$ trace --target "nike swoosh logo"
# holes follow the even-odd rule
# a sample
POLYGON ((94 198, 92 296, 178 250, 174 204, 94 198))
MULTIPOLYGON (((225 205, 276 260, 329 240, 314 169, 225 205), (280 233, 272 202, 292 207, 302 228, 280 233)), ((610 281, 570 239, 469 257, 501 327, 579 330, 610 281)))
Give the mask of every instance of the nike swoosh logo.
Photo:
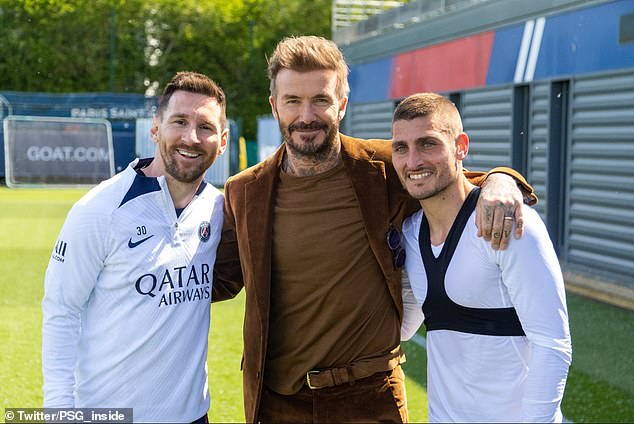
POLYGON ((129 239, 128 243, 128 247, 130 248, 134 248, 141 244, 142 243, 153 237, 153 235, 151 235, 143 239, 133 242, 131 238, 129 239))

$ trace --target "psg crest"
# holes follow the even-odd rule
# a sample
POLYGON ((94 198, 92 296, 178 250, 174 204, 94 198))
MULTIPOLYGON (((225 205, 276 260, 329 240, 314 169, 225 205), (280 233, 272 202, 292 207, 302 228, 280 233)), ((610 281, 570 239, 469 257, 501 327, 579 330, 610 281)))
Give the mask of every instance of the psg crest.
POLYGON ((199 239, 204 242, 208 241, 210 237, 210 223, 207 221, 203 221, 199 226, 198 233, 199 239))

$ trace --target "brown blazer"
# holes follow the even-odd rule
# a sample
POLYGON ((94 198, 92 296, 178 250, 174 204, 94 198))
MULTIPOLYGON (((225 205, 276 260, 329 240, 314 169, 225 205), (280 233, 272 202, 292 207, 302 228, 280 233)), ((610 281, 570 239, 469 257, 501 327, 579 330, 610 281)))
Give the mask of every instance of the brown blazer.
MULTIPOLYGON (((242 362, 245 416, 247 422, 257 421, 263 380, 268 334, 270 305, 272 230, 276 188, 284 150, 283 144, 275 154, 262 162, 230 178, 225 185, 225 206, 223 231, 214 269, 213 302, 233 298, 244 286, 246 294, 244 326, 244 346, 242 362)), ((340 134, 343 160, 358 200, 370 245, 380 266, 393 301, 402 320, 401 273, 393 265, 392 253, 386 242, 386 236, 391 222, 400 228, 402 220, 421 207, 403 189, 391 163, 391 143, 384 140, 361 140, 340 134)), ((510 169, 500 168, 495 171, 509 173, 532 191, 521 175, 510 169)), ((473 183, 481 183, 486 175, 482 173, 467 173, 473 183)))

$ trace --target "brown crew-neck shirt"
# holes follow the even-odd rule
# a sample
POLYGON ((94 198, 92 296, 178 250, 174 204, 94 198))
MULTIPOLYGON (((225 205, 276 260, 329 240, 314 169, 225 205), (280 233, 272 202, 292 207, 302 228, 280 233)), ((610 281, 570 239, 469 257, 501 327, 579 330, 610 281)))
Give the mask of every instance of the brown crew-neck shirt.
POLYGON ((382 273, 369 245, 357 198, 342 162, 333 169, 318 175, 305 177, 294 177, 281 172, 277 192, 274 218, 270 325, 264 379, 269 388, 281 394, 294 394, 301 389, 308 371, 346 365, 357 360, 383 356, 394 350, 399 344, 400 326, 397 309, 392 300, 382 273))

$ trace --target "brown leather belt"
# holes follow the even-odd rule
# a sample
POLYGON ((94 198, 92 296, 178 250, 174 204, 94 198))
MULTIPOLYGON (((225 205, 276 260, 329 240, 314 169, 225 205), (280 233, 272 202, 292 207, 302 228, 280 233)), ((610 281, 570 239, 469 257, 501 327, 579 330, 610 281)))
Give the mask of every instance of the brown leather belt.
POLYGON ((405 357, 399 345, 399 347, 388 354, 383 356, 356 361, 341 367, 332 368, 320 370, 312 370, 307 372, 306 377, 306 383, 309 388, 314 390, 319 389, 336 386, 347 383, 351 383, 357 380, 368 377, 376 373, 381 372, 389 371, 393 369, 401 363, 405 361, 405 357))

